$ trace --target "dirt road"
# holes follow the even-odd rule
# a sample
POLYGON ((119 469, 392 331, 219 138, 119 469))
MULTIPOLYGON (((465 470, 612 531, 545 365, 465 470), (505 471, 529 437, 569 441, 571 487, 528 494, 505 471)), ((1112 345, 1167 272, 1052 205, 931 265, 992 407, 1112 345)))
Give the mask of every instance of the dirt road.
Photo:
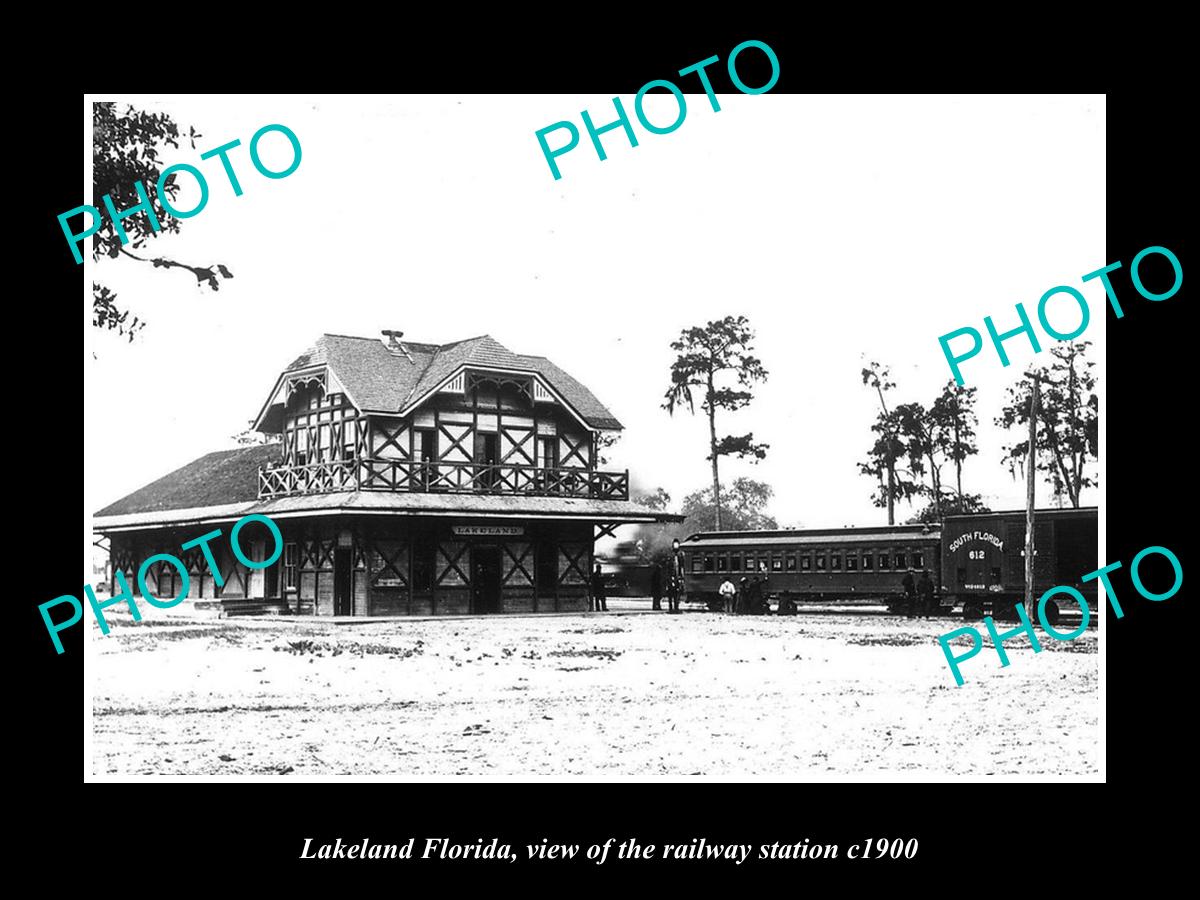
POLYGON ((705 614, 610 614, 384 622, 348 626, 310 620, 115 619, 111 635, 95 638, 93 765, 96 773, 615 776, 695 775, 778 778, 889 773, 936 777, 963 774, 1094 774, 1098 765, 1099 718, 1097 633, 1065 643, 1046 640, 1036 656, 1025 640, 1005 644, 1013 663, 1003 670, 990 646, 963 667, 966 684, 957 688, 935 638, 963 622, 860 615, 737 618, 705 614))

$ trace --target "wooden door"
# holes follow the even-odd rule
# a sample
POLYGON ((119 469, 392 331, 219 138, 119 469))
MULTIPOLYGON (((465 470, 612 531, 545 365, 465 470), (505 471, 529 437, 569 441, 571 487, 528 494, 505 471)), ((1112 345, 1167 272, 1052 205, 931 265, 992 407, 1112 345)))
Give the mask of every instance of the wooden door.
POLYGON ((351 579, 351 553, 350 548, 336 548, 334 559, 334 615, 343 616, 348 616, 352 614, 351 579))

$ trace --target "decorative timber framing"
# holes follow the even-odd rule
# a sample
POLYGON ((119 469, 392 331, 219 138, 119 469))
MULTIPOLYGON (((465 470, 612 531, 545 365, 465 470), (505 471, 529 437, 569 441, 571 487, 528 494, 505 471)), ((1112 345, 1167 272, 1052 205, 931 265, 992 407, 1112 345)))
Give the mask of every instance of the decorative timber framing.
POLYGON ((545 495, 628 500, 628 473, 596 471, 595 431, 577 429, 560 407, 538 409, 530 390, 537 380, 467 370, 462 394, 438 394, 407 418, 358 414, 341 394, 317 399, 301 391, 298 395, 309 408, 289 411, 284 439, 284 464, 260 468, 260 498, 363 490, 545 495))

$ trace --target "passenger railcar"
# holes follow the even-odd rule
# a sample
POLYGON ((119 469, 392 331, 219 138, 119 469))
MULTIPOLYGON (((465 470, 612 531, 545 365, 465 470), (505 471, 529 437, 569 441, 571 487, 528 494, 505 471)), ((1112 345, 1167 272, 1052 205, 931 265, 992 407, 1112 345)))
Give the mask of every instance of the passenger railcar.
POLYGON ((712 608, 720 608, 719 586, 727 577, 736 584, 742 576, 767 575, 766 595, 773 598, 787 596, 796 601, 857 598, 885 600, 894 609, 903 597, 902 580, 907 569, 928 570, 940 603, 940 529, 927 525, 828 529, 697 533, 680 543, 684 556, 687 599, 705 602, 712 608))
MULTIPOLYGON (((942 579, 946 592, 963 605, 964 618, 978 618, 986 614, 1015 617, 1014 606, 1024 599, 1026 515, 1024 509, 994 513, 946 516, 942 529, 942 579)), ((1098 545, 1098 511, 1094 508, 1035 510, 1033 585, 1035 599, 1047 590, 1060 585, 1073 587, 1084 595, 1093 610, 1097 604, 1097 582, 1082 583, 1081 577, 1097 569, 1098 545)), ((1057 619, 1058 603, 1053 600, 1047 602, 1047 619, 1053 623, 1057 619)))

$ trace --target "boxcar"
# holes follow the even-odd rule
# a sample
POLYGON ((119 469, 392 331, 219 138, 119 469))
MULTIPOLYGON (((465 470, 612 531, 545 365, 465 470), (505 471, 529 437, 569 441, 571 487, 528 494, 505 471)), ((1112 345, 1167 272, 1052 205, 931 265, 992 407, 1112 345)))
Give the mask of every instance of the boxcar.
MULTIPOLYGON (((942 580, 945 592, 955 603, 962 603, 965 618, 998 613, 1003 617, 1014 617, 1014 606, 1023 600, 1025 589, 1025 546, 1026 514, 1024 510, 949 516, 943 522, 942 580)), ((1094 611, 1097 597, 1096 581, 1084 584, 1080 577, 1097 569, 1098 543, 1098 508, 1090 508, 1036 510, 1034 531, 1035 553, 1033 570, 1035 599, 1052 587, 1061 585, 1074 587, 1086 597, 1094 611)), ((1057 604, 1052 600, 1047 606, 1047 617, 1053 622, 1057 615, 1057 604)))
POLYGON ((766 595, 776 598, 787 596, 796 601, 859 598, 881 599, 893 606, 901 599, 903 574, 911 565, 918 573, 927 568, 940 600, 939 530, 932 525, 800 530, 696 533, 680 544, 685 556, 687 599, 705 602, 712 608, 720 608, 718 587, 727 577, 737 585, 740 578, 756 572, 767 575, 766 595))

